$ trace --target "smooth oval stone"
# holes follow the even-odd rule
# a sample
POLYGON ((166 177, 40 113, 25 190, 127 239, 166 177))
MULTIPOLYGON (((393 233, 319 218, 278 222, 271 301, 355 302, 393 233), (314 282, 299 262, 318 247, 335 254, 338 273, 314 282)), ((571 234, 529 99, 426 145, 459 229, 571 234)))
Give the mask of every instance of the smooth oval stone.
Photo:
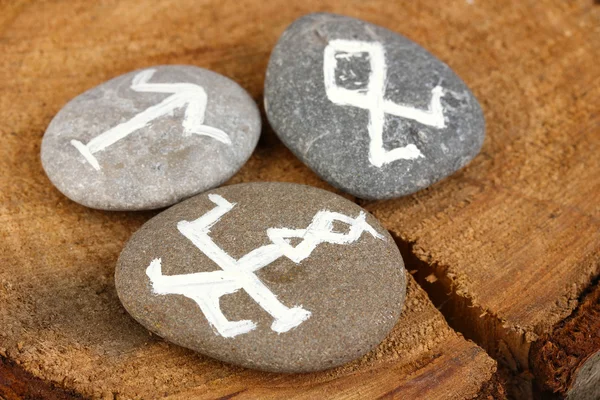
POLYGON ((272 53, 266 76, 265 89, 265 106, 269 122, 283 142, 305 163, 330 184, 365 200, 391 198, 414 193, 449 175, 469 162, 480 151, 485 135, 484 118, 479 104, 468 88, 449 67, 414 42, 384 28, 356 19, 330 14, 311 14, 298 19, 282 35, 272 53))
POLYGON ((148 329, 172 342, 226 362, 263 370, 279 372, 303 372, 320 370, 340 365, 363 355, 382 341, 398 320, 405 295, 406 283, 403 261, 394 241, 374 217, 355 204, 335 194, 307 186, 285 183, 250 183, 223 187, 191 198, 163 212, 146 223, 130 240, 119 257, 115 277, 119 298, 129 313, 148 329))
POLYGON ((257 143, 261 128, 261 120, 256 104, 246 91, 233 81, 212 71, 192 66, 158 66, 131 72, 108 81, 74 98, 52 120, 42 140, 41 153, 42 165, 53 184, 69 198, 88 207, 110 210, 138 210, 165 207, 193 195, 220 185, 237 172, 250 156, 257 143))

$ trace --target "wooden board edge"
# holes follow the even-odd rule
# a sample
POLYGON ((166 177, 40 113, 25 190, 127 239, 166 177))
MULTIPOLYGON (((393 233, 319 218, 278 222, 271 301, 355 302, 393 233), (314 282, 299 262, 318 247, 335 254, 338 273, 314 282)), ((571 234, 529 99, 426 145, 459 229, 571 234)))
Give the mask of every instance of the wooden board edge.
POLYGON ((32 399, 63 400, 81 400, 83 397, 72 391, 67 390, 56 385, 51 382, 36 377, 14 362, 0 355, 0 399, 7 400, 32 399))
MULTIPOLYGON (((81 395, 71 390, 65 389, 54 383, 35 376, 16 363, 0 355, 0 400, 7 400, 34 399, 57 400, 81 400, 85 398, 81 395)), ((483 382, 479 390, 472 398, 476 400, 504 400, 508 398, 505 390, 506 380, 500 371, 494 371, 489 380, 483 382)), ((396 398, 395 393, 390 393, 387 397, 392 398, 396 398)), ((235 396, 243 394, 245 390, 232 394, 235 396)), ((193 394, 190 398, 196 398, 193 394)))
POLYGON ((444 268, 437 265, 431 265, 425 261, 421 260, 413 250, 413 243, 407 242, 390 231, 400 250, 407 269, 419 284, 426 292, 431 300, 443 315, 451 328, 484 349, 488 355, 498 362, 498 372, 507 396, 514 398, 531 398, 533 394, 532 382, 533 376, 529 367, 529 358, 530 346, 538 337, 532 332, 527 332, 516 327, 512 327, 496 315, 476 304, 466 294, 459 292, 448 275, 444 273, 444 268))

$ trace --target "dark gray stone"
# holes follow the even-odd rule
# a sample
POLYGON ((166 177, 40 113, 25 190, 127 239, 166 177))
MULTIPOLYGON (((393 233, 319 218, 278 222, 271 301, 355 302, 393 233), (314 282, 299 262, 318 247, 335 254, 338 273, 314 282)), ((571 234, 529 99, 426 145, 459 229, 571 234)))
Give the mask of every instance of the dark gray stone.
POLYGON ((403 196, 424 188, 445 177, 467 164, 480 150, 485 136, 485 124, 480 106, 468 88, 449 67, 414 42, 384 28, 355 19, 331 14, 311 14, 298 19, 282 35, 272 53, 266 76, 265 89, 265 106, 269 121, 283 142, 304 162, 329 183, 355 196, 366 199, 379 199, 403 196), (327 90, 325 80, 331 83, 327 90))
POLYGON ((69 198, 88 207, 111 210, 135 210, 165 207, 198 193, 220 185, 237 172, 250 156, 259 138, 261 127, 260 115, 252 98, 235 82, 219 74, 193 66, 158 66, 136 71, 117 77, 74 98, 59 112, 49 125, 42 141, 41 152, 42 165, 53 184, 69 198))
POLYGON ((285 183, 251 183, 224 187, 196 196, 168 209, 146 223, 128 242, 118 260, 115 277, 118 295, 128 312, 145 327, 172 342, 226 362, 257 369, 280 372, 303 372, 320 370, 340 365, 363 355, 382 341, 398 320, 405 295, 406 281, 403 261, 394 241, 374 217, 355 204, 335 194, 307 186, 285 183))

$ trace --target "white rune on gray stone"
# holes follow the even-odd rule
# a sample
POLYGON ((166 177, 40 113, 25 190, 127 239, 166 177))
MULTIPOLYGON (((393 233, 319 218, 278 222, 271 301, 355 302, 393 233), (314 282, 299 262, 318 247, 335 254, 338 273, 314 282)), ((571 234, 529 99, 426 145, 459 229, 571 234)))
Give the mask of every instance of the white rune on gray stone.
POLYGON ((58 113, 49 126, 43 138, 41 152, 42 164, 49 178, 60 191, 73 200, 89 207, 112 210, 131 210, 150 209, 168 206, 192 195, 217 186, 229 179, 248 159, 259 138, 261 125, 259 112, 253 100, 239 85, 227 78, 211 71, 191 66, 156 66, 122 75, 84 93, 71 101, 58 113))
POLYGON ((231 146, 231 141, 228 135, 220 129, 203 125, 207 101, 207 96, 205 91, 201 86, 188 83, 166 83, 154 84, 148 82, 157 70, 149 69, 137 73, 132 80, 131 89, 137 92, 166 93, 173 94, 160 103, 146 109, 133 117, 128 121, 120 124, 104 132, 85 144, 77 140, 71 140, 71 144, 76 147, 85 158, 97 171, 101 168, 93 154, 103 150, 122 139, 126 138, 130 134, 145 127, 155 119, 168 114, 181 107, 186 107, 185 115, 182 124, 184 135, 196 134, 208 136, 231 146))

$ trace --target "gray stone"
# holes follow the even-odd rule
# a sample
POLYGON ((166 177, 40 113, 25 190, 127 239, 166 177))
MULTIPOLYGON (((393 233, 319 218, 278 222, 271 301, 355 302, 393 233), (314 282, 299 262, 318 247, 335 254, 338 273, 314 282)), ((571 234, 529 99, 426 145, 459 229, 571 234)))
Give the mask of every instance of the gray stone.
POLYGON ((259 138, 261 127, 260 115, 256 104, 246 91, 233 81, 217 73, 193 66, 157 66, 125 74, 102 84, 74 98, 52 120, 42 140, 41 153, 42 165, 53 184, 69 198, 88 207, 110 210, 130 210, 153 209, 168 206, 193 195, 220 185, 237 172, 250 156, 259 138))
POLYGON ((576 370, 574 379, 567 393, 566 400, 595 400, 600 399, 600 351, 597 351, 586 359, 576 370))
POLYGON ((283 142, 305 163, 330 184, 358 197, 366 199, 392 198, 413 193, 451 174, 469 162, 480 150, 485 136, 485 124, 480 106, 468 88, 449 67, 414 42, 384 28, 355 19, 331 14, 311 14, 298 19, 282 35, 272 53, 266 76, 265 89, 265 106, 270 123, 283 142))
POLYGON ((117 293, 128 312, 145 327, 172 342, 226 362, 263 370, 279 372, 303 372, 320 370, 340 365, 363 355, 382 341, 398 320, 405 295, 406 281, 403 261, 394 241, 374 217, 355 204, 335 194, 307 186, 285 183, 250 183, 222 187, 194 197, 170 208, 147 222, 130 240, 119 257, 115 277, 117 293))

